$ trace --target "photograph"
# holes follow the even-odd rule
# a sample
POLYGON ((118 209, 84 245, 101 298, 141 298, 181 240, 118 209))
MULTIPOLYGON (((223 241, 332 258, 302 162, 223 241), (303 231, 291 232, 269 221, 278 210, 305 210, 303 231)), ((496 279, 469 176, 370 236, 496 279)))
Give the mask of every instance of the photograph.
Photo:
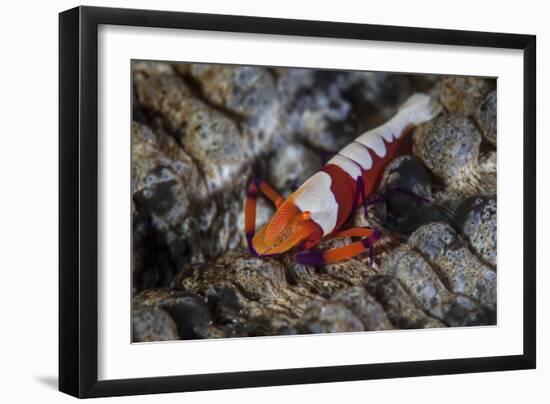
POLYGON ((128 277, 132 291, 132 343, 225 338, 298 336, 304 334, 350 333, 450 327, 497 326, 497 78, 414 73, 317 69, 298 67, 233 65, 177 61, 131 60, 131 179, 132 267, 128 277))

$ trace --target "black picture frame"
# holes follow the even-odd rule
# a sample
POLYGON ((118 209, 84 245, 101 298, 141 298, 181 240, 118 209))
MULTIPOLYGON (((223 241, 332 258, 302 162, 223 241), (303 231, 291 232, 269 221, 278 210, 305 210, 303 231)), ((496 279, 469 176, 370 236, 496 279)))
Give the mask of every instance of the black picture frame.
POLYGON ((59 307, 59 390, 77 397, 95 397, 313 383, 524 369, 533 369, 536 365, 536 244, 535 173, 536 67, 536 36, 528 35, 311 21, 159 11, 79 7, 60 13, 59 18, 59 307), (524 171, 523 286, 523 355, 474 358, 291 369, 98 381, 98 281, 98 104, 98 28, 100 24, 169 28, 335 38, 517 49, 523 50, 524 68, 524 148, 523 165, 524 171))

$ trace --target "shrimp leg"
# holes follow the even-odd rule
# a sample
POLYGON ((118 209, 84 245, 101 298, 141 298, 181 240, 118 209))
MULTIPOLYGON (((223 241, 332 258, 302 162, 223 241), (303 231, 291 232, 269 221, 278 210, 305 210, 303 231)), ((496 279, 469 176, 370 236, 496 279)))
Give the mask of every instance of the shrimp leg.
POLYGON ((368 249, 371 254, 371 262, 372 260, 372 248, 375 242, 380 238, 380 234, 377 230, 370 228, 352 228, 332 234, 330 238, 343 237, 361 237, 361 240, 352 243, 343 247, 334 248, 324 251, 307 251, 299 252, 295 257, 296 262, 307 265, 313 265, 328 264, 348 259, 362 253, 368 249))

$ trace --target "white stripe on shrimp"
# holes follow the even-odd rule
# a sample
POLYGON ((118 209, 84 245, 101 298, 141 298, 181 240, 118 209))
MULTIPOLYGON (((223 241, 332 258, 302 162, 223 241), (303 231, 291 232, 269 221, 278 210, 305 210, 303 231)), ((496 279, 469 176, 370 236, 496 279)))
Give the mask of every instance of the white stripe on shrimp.
POLYGON ((385 157, 386 153, 386 147, 383 139, 381 133, 385 128, 382 126, 365 133, 358 137, 355 141, 362 144, 372 150, 381 158, 385 157))
POLYGON ((350 159, 337 153, 331 160, 329 160, 327 164, 333 164, 338 166, 351 176, 352 180, 362 176, 362 172, 360 167, 357 163, 350 159))
MULTIPOLYGON (((385 157, 386 153, 386 148, 384 142, 390 143, 401 136, 407 126, 416 126, 419 124, 430 120, 437 115, 441 107, 438 103, 433 102, 429 96, 425 94, 413 94, 401 107, 396 115, 384 124, 366 132, 357 138, 355 142, 360 143, 374 151, 381 158, 385 157)), ((352 157, 349 157, 361 165, 366 165, 373 164, 371 160, 356 160, 352 157)), ((353 145, 351 142, 344 150, 353 145)))
POLYGON ((368 170, 372 167, 373 161, 369 151, 365 146, 357 142, 352 142, 342 149, 338 154, 348 158, 361 166, 363 170, 368 170))
POLYGON ((332 181, 331 177, 327 173, 320 171, 315 174, 306 181, 298 190, 294 203, 302 212, 309 211, 311 214, 311 219, 321 227, 324 235, 328 234, 334 230, 337 222, 338 208, 338 204, 331 189, 332 181))

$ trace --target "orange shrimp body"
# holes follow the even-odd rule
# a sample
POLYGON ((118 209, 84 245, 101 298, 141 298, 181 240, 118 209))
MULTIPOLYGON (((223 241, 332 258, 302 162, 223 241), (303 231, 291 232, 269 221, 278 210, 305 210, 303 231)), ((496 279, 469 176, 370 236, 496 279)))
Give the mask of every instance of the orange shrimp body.
POLYGON ((250 251, 254 254, 261 256, 281 254, 299 245, 309 250, 325 238, 350 236, 361 237, 360 241, 354 242, 346 246, 322 252, 318 251, 303 251, 296 255, 296 260, 305 264, 320 264, 338 261, 349 258, 370 248, 379 236, 376 230, 369 228, 355 228, 344 230, 340 229, 356 207, 373 192, 385 167, 408 141, 413 128, 419 124, 434 119, 441 107, 426 94, 414 94, 402 105, 396 115, 384 124, 361 135, 341 150, 319 171, 311 176, 293 193, 285 201, 279 194, 263 181, 253 180, 249 185, 245 211, 245 230, 250 251), (255 234, 255 216, 257 192, 261 192, 274 202, 277 210, 271 220, 255 234))

